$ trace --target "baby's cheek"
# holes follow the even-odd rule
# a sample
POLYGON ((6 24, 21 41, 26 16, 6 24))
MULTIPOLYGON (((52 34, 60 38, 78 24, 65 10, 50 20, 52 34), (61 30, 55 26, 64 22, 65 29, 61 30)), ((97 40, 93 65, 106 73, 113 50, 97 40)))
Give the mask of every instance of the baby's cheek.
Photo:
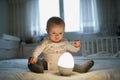
POLYGON ((80 42, 78 41, 75 42, 77 43, 75 44, 80 45, 80 42))

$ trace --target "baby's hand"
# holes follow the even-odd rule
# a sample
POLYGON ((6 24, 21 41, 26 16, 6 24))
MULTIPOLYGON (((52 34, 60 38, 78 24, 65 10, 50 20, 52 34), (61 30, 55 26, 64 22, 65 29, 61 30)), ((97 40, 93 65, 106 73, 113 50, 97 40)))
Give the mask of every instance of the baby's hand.
POLYGON ((28 61, 28 64, 33 64, 37 62, 37 58, 34 57, 30 57, 28 61))
POLYGON ((75 48, 80 47, 80 41, 78 40, 74 40, 73 43, 74 47, 77 47, 75 48))

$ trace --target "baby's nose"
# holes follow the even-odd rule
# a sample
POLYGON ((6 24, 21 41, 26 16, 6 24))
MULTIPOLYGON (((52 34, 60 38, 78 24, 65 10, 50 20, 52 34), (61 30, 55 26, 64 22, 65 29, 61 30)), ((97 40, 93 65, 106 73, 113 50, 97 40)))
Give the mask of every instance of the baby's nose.
POLYGON ((59 34, 56 34, 56 36, 59 36, 59 34))

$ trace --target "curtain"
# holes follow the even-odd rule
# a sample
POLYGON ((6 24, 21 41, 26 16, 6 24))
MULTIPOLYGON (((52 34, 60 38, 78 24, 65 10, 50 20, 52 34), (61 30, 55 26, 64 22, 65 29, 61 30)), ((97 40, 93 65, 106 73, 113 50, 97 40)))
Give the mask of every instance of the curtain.
POLYGON ((38 0, 8 0, 9 10, 9 33, 11 34, 19 37, 23 40, 24 40, 31 37, 31 38, 35 36, 39 36, 41 35, 39 23, 39 10, 38 8, 39 4, 38 0))
MULTIPOLYGON (((79 19, 80 25, 80 32, 83 33, 88 33, 86 34, 93 33, 97 33, 97 32, 101 35, 113 35, 111 34, 115 33, 116 19, 116 4, 115 0, 80 0, 80 8, 77 8, 79 9, 75 11, 80 11, 79 13, 80 13, 79 19), (100 29, 100 33, 99 31, 100 29)), ((41 36, 43 31, 40 30, 42 30, 40 24, 40 20, 43 20, 42 17, 40 17, 39 8, 39 0, 6 0, 8 1, 9 11, 9 33, 16 36, 20 37, 22 40, 26 40, 28 38, 32 38, 36 36, 37 37, 41 36), (42 18, 40 19, 38 18, 42 18)), ((60 10, 63 16, 65 17, 63 18, 68 18, 63 15, 67 12, 66 11, 62 11, 65 9, 60 10)), ((71 24, 77 20, 72 18, 71 18, 69 19, 74 20, 71 24)), ((70 24, 70 22, 69 22, 65 24, 70 24)), ((75 16, 74 14, 70 16, 75 16)), ((65 5, 66 4, 62 5, 64 7, 65 5)), ((71 13, 70 11, 69 14, 71 13)), ((71 0, 67 0, 69 1, 71 0)), ((77 12, 73 12, 75 13, 77 12)))
POLYGON ((100 36, 112 36, 116 34, 117 20, 117 14, 118 16, 117 11, 117 6, 116 2, 117 4, 116 0, 96 0, 97 6, 98 15, 99 23, 100 32, 99 33, 100 36))
POLYGON ((96 35, 105 36, 114 36, 116 34, 117 20, 117 1, 115 0, 80 0, 80 14, 81 12, 80 17, 81 21, 79 22, 81 22, 81 26, 80 28, 81 32, 86 33, 92 33, 94 32, 98 34, 96 35))
POLYGON ((80 0, 80 32, 83 33, 88 33, 86 34, 91 33, 97 33, 99 31, 99 27, 98 18, 97 11, 96 0, 80 0))

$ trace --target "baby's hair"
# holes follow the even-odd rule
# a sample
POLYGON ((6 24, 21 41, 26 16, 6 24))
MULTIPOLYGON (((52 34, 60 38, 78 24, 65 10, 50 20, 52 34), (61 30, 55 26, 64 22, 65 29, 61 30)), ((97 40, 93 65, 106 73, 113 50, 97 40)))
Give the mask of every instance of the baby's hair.
POLYGON ((64 28, 65 27, 65 23, 64 23, 63 19, 62 19, 59 17, 52 17, 48 19, 47 24, 47 29, 50 29, 51 25, 56 24, 63 24, 64 28))

